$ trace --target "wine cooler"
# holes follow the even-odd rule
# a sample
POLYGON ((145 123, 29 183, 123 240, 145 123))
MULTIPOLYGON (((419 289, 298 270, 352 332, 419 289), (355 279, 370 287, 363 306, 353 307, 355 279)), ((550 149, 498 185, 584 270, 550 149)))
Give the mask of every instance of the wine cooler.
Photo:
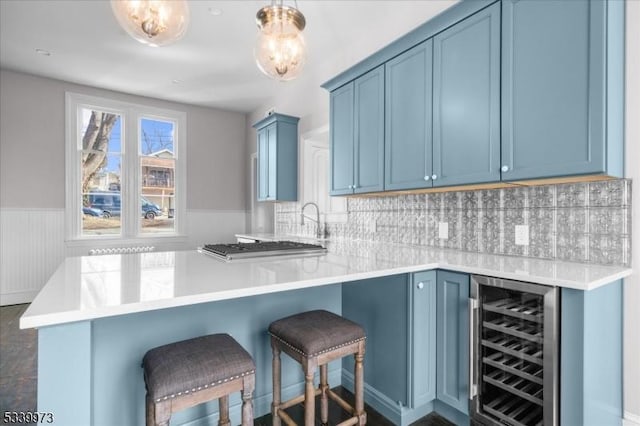
POLYGON ((506 425, 520 426, 539 425, 549 426, 558 424, 558 354, 559 290, 553 287, 481 276, 472 276, 469 307, 470 317, 470 410, 473 421, 485 425, 506 425))

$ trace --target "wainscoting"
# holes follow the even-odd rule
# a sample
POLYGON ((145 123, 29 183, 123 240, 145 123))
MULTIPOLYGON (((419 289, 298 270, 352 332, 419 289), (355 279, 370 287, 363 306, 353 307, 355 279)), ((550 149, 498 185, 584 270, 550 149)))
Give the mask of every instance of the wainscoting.
MULTIPOLYGON (((0 213, 0 305, 8 305, 31 302, 58 266, 66 256, 86 255, 90 248, 148 245, 143 241, 127 241, 126 243, 98 241, 83 243, 65 243, 65 220, 64 209, 35 209, 1 208, 0 213)), ((170 239, 154 238, 152 244, 156 251, 193 249, 205 243, 216 242, 235 242, 234 234, 246 232, 247 214, 246 210, 187 210, 187 235, 178 239, 170 239)))

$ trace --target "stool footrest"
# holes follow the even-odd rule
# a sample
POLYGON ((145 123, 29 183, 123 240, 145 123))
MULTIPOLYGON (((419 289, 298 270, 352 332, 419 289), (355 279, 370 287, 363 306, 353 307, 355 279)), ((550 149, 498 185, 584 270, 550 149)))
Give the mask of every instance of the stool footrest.
MULTIPOLYGON (((305 398, 305 394, 303 394, 286 401, 279 404, 278 403, 278 408, 281 410, 289 408, 297 404, 304 402, 305 398)), ((321 391, 322 390, 318 389, 315 392, 315 396, 316 396, 320 395, 321 391)))
POLYGON ((277 413, 278 413, 278 418, 279 416, 283 422, 288 426, 297 426, 297 423, 293 421, 293 420, 287 413, 280 409, 279 409, 277 413))
POLYGON ((328 389, 327 393, 330 398, 334 401, 339 404, 342 409, 355 415, 355 409, 348 403, 332 390, 328 389))
POLYGON ((353 417, 340 423, 336 426, 340 426, 357 425, 359 422, 359 418, 357 417, 353 417))

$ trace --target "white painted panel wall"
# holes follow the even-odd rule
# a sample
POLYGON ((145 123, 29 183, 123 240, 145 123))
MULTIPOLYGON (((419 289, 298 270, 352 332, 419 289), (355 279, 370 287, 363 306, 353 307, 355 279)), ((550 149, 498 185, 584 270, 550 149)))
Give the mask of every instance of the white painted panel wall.
POLYGON ((0 209, 0 305, 30 302, 65 256, 64 233, 64 210, 58 209, 0 209))
MULTIPOLYGON (((6 305, 31 302, 66 256, 86 255, 90 248, 126 246, 117 242, 106 243, 97 241, 84 244, 73 243, 67 246, 64 239, 64 209, 39 209, 1 208, 0 213, 0 305, 6 305)), ((163 242, 158 238, 152 243, 156 251, 171 250, 192 250, 206 243, 225 242, 235 242, 235 234, 246 232, 246 220, 247 212, 243 210, 187 210, 187 236, 180 241, 163 242)))

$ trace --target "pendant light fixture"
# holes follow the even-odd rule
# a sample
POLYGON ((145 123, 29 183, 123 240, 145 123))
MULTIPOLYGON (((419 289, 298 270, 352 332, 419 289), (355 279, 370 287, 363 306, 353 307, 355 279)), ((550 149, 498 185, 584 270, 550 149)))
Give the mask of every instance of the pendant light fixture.
POLYGON ((156 47, 172 43, 182 38, 186 31, 189 21, 189 8, 186 0, 111 0, 111 6, 118 23, 135 39, 145 44, 156 47))
POLYGON ((297 8, 283 5, 283 0, 272 0, 271 5, 262 8, 257 12, 256 19, 259 30, 254 50, 254 54, 258 68, 268 76, 281 81, 286 81, 294 79, 299 75, 305 64, 306 55, 304 38, 302 32, 306 24, 305 17, 297 8))

